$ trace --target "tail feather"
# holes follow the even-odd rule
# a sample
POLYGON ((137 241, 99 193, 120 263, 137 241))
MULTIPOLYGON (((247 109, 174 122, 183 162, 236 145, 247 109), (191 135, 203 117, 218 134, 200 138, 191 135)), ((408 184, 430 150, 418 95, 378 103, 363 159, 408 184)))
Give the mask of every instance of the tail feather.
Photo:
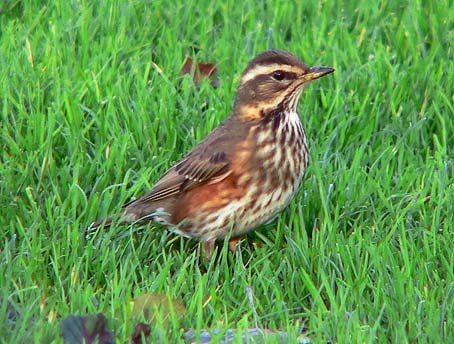
POLYGON ((99 220, 92 223, 85 229, 85 237, 87 240, 93 238, 98 231, 99 228, 102 227, 106 229, 110 227, 112 223, 112 219, 113 218, 109 217, 107 219, 99 220))
POLYGON ((108 228, 111 226, 112 222, 112 217, 108 217, 108 218, 100 220, 98 220, 92 223, 88 228, 88 230, 94 230, 99 228, 100 227, 108 228))
POLYGON ((88 227, 88 230, 94 230, 100 228, 98 227, 102 227, 106 229, 110 227, 113 223, 117 225, 124 225, 130 223, 136 219, 136 215, 126 209, 119 214, 112 216, 110 216, 105 219, 101 219, 94 222, 88 227))
POLYGON ((170 224, 168 220, 169 215, 170 214, 160 209, 155 210, 151 212, 145 211, 141 212, 145 215, 140 215, 141 213, 134 212, 130 209, 125 209, 121 215, 117 215, 103 219, 98 220, 90 224, 86 230, 86 237, 89 238, 93 236, 98 230, 100 228, 108 229, 113 224, 121 226, 121 225, 134 224, 138 222, 151 222, 156 221, 161 224, 169 225, 170 224))
POLYGON ((137 216, 136 215, 132 213, 124 212, 122 215, 110 216, 105 219, 101 219, 94 222, 90 224, 86 230, 88 238, 89 237, 91 236, 100 228, 108 229, 110 227, 114 224, 121 226, 121 225, 125 225, 129 223, 131 223, 137 220, 137 216))

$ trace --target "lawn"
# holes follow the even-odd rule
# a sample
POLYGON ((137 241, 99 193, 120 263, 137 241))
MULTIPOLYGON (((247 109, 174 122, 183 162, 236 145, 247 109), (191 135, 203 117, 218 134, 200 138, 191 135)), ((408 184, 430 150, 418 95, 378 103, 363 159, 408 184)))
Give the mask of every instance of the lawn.
POLYGON ((150 342, 175 343, 191 328, 198 337, 203 329, 221 329, 216 341, 229 329, 235 329, 237 343, 242 330, 257 327, 286 332, 290 338, 305 335, 314 343, 454 343, 454 3, 450 1, 262 1, 184 1, 32 1, 5 0, 0 5, 0 341, 5 343, 62 342, 59 325, 66 316, 103 313, 119 344, 127 341, 141 316, 132 316, 132 299, 151 292, 183 303, 186 313, 173 312, 167 321, 161 309, 151 323, 150 342), (214 260, 203 262, 198 242, 180 238, 155 225, 114 227, 86 238, 84 229, 93 221, 119 210, 120 205, 146 192, 160 176, 230 113, 241 73, 251 58, 270 47, 290 51, 311 65, 333 66, 337 72, 310 85, 302 97, 298 108, 310 141, 310 164, 301 191, 278 219, 247 236, 234 255, 220 242, 214 260), (208 80, 198 86, 179 73, 187 56, 217 64, 219 87, 213 88, 208 80))

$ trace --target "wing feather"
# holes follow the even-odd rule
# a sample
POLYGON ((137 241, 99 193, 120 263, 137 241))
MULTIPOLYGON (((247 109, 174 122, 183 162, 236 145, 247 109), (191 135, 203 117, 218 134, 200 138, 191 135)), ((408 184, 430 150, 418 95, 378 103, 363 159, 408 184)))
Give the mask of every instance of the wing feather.
POLYGON ((246 136, 248 132, 248 128, 244 125, 238 126, 233 117, 229 117, 226 121, 219 126, 209 135, 184 158, 168 170, 158 181, 150 192, 146 195, 136 200, 124 205, 125 208, 137 204, 158 201, 185 191, 202 184, 207 183, 211 184, 220 182, 228 176, 231 172, 231 156, 233 149, 232 142, 238 142, 246 136))
MULTIPOLYGON (((125 208, 134 203, 151 202, 160 200, 190 189, 206 182, 218 182, 225 178, 229 173, 230 162, 224 154, 225 159, 218 159, 213 163, 212 155, 208 156, 199 156, 191 154, 179 162, 165 173, 148 194, 134 201, 124 205, 125 208)), ((219 155, 219 152, 214 153, 219 155)))

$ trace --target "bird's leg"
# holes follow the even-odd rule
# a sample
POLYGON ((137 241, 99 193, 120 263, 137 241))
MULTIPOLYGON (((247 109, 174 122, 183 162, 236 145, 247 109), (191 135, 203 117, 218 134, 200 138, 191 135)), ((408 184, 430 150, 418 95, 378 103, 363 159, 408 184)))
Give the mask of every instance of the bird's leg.
POLYGON ((231 252, 235 252, 238 246, 239 240, 240 242, 241 237, 234 237, 229 240, 228 245, 231 252))
MULTIPOLYGON (((204 241, 202 244, 202 253, 204 257, 207 261, 211 261, 215 246, 215 240, 207 240, 209 241, 204 241)), ((238 244, 241 239, 241 237, 234 237, 236 238, 231 238, 228 243, 229 250, 234 253, 236 250, 238 246, 238 244)))
POLYGON ((204 241, 202 244, 202 253, 204 257, 207 261, 211 261, 213 252, 215 247, 215 240, 207 240, 209 241, 204 241))

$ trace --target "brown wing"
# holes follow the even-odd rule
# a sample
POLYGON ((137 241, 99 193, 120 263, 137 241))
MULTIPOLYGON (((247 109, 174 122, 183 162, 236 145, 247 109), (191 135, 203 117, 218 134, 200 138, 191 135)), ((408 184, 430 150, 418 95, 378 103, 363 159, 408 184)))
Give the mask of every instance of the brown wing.
POLYGON ((200 184, 207 182, 222 180, 222 176, 226 176, 230 173, 229 168, 230 163, 224 152, 217 152, 209 157, 198 156, 190 154, 166 172, 147 195, 134 202, 144 202, 157 201, 170 196, 180 193, 200 184), (218 160, 221 157, 226 159, 218 160))
POLYGON ((231 163, 230 159, 232 148, 232 135, 237 137, 244 134, 237 130, 232 131, 232 125, 227 126, 225 122, 218 127, 197 146, 184 158, 167 171, 155 185, 149 193, 141 198, 126 204, 122 207, 127 207, 133 204, 157 201, 188 190, 198 185, 205 183, 212 183, 219 182, 230 174, 231 163))

